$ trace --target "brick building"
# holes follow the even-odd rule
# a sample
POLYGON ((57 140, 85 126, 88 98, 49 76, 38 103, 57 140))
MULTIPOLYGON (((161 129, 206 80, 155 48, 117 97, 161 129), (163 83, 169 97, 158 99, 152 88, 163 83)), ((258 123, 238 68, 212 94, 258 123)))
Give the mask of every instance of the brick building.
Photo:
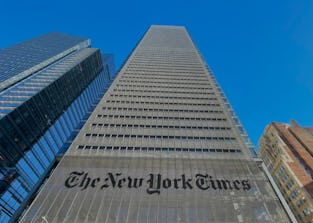
POLYGON ((274 122, 267 126, 264 133, 259 142, 260 152, 261 156, 279 188, 292 211, 299 222, 308 223, 313 222, 313 182, 312 178, 313 174, 313 128, 300 127, 295 121, 292 121, 292 125, 279 123, 274 122))

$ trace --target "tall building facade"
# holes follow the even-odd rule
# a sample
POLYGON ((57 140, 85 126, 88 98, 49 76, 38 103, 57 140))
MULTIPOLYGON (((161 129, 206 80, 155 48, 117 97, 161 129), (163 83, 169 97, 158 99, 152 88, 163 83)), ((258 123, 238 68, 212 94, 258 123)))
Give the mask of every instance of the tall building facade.
POLYGON ((292 121, 292 125, 274 122, 267 126, 264 133, 259 142, 261 156, 264 162, 283 195, 299 223, 313 223, 313 156, 313 128, 305 128, 300 126, 294 121, 292 121))
POLYGON ((0 177, 0 223, 15 222, 32 199, 40 186, 55 164, 57 158, 65 152, 83 124, 112 82, 114 67, 112 56, 106 55, 102 61, 99 49, 90 48, 90 40, 61 33, 50 33, 1 50, 0 51, 0 177))
POLYGON ((21 221, 24 222, 184 222, 290 222, 265 175, 256 164, 250 154, 251 144, 240 123, 213 75, 208 68, 184 27, 170 26, 151 26, 129 57, 116 78, 39 194, 21 221))

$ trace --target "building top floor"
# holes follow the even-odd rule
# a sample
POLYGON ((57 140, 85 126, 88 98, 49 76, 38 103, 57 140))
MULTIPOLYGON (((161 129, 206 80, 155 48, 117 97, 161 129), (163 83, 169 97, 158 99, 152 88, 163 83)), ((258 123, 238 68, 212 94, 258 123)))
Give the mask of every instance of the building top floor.
POLYGON ((85 48, 90 46, 90 40, 86 38, 74 36, 58 32, 52 32, 17 44, 0 50, 0 92, 21 80, 48 66, 56 61, 73 52, 80 49, 85 48))

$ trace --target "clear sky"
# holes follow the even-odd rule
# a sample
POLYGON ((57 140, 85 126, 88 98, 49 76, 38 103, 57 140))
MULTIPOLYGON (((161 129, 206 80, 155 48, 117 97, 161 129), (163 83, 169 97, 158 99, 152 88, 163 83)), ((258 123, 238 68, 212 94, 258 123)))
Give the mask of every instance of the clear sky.
POLYGON ((253 142, 257 146, 258 140, 266 125, 273 121, 289 123, 291 119, 295 119, 301 125, 313 127, 313 0, 285 0, 281 1, 271 0, 253 1, 249 0, 243 1, 227 0, 211 1, 207 0, 197 1, 174 0, 140 1, 133 0, 123 1, 111 0, 87 1, 73 0, 31 1, 2 0, 0 4, 0 48, 52 31, 58 31, 91 38, 93 47, 101 48, 102 52, 113 53, 118 67, 129 54, 145 31, 151 24, 168 25, 182 25, 186 27, 218 80, 253 142))

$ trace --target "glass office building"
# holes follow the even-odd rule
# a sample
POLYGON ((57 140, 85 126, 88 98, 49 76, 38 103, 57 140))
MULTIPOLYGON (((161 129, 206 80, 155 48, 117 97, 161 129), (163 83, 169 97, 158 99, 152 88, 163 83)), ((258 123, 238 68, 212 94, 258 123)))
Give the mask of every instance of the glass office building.
POLYGON ((65 152, 81 127, 111 84, 114 72, 114 67, 112 55, 105 55, 102 60, 99 49, 90 48, 90 40, 61 33, 50 33, 5 49, 0 50, 0 155, 0 222, 15 222, 27 205, 33 198, 36 192, 55 164, 56 158, 65 152))
POLYGON ((254 150, 250 141, 212 73, 208 68, 185 28, 174 26, 152 26, 147 32, 131 54, 108 90, 27 212, 21 222, 141 222, 282 222, 290 222, 270 183, 251 155, 254 150))

